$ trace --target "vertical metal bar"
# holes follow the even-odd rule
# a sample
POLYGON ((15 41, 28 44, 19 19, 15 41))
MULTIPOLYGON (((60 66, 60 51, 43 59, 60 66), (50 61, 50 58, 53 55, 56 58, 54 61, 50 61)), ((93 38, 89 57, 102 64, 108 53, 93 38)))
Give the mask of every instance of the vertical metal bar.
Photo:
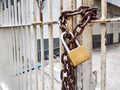
POLYGON ((14 24, 14 9, 12 4, 11 7, 11 15, 12 13, 11 18, 11 22, 13 26, 14 24))
MULTIPOLYGON (((27 40, 27 46, 28 50, 27 48, 27 54, 26 52, 28 60, 27 63, 28 66, 29 64, 29 71, 28 75, 29 79, 28 78, 29 82, 28 80, 29 86, 28 90, 32 90, 32 73, 31 69, 32 65, 31 56, 31 37, 30 28, 31 27, 27 26, 26 27, 27 35, 26 33, 27 37, 26 36, 27 40)), ((29 14, 30 10, 30 0, 26 0, 26 23, 29 23, 30 19, 29 20, 30 16, 30 12, 29 14)))
MULTIPOLYGON (((11 52, 9 52, 10 54, 8 55, 12 55, 10 57, 10 65, 11 69, 9 75, 9 88, 12 89, 12 83, 11 85, 12 80, 11 76, 13 71, 13 64, 12 66, 13 62, 13 54, 12 56, 13 52, 13 49, 12 51, 13 46, 12 41, 12 30, 13 29, 9 28, 11 33, 10 34, 11 36, 10 41, 11 45, 10 43, 11 52)), ((8 25, 12 24, 11 23, 11 19, 10 21, 11 15, 10 9, 11 10, 10 4, 10 0, 8 2, 8 25)), ((0 18, 0 20, 1 20, 1 19, 0 18)))
POLYGON ((6 0, 4 0, 3 3, 4 4, 3 9, 4 7, 3 13, 3 17, 4 23, 3 21, 4 25, 6 25, 6 20, 5 15, 6 9, 5 11, 6 7, 5 8, 6 4, 6 0))
POLYGON ((15 65, 15 70, 16 68, 15 73, 15 77, 16 81, 15 79, 16 83, 16 88, 15 86, 16 90, 18 86, 18 82, 17 71, 18 73, 17 68, 18 70, 17 65, 17 42, 16 44, 17 39, 16 36, 17 38, 16 33, 16 28, 13 28, 14 38, 15 49, 14 47, 15 51, 14 49, 15 53, 15 63, 14 61, 15 65))
MULTIPOLYGON (((9 60, 8 64, 10 65, 7 67, 10 67, 9 72, 9 79, 8 84, 9 82, 8 87, 10 89, 12 89, 12 82, 13 84, 12 80, 13 80, 11 76, 13 75, 13 67, 14 69, 13 62, 13 53, 12 46, 13 48, 12 37, 12 30, 13 29, 9 28, 9 32, 7 29, 8 34, 7 37, 8 37, 8 42, 7 40, 9 46, 8 55, 8 59, 6 60, 9 60), (10 36, 9 38, 8 35, 10 36)), ((9 24, 10 24, 10 23, 9 22, 9 24)))
MULTIPOLYGON (((11 75, 11 82, 15 82, 14 77, 15 79, 14 75, 14 71, 15 67, 14 63, 15 59, 14 54, 15 54, 14 49, 15 49, 14 44, 14 35, 13 28, 9 28, 11 29, 12 37, 12 55, 13 53, 12 58, 14 59, 10 62, 12 62, 12 68, 13 66, 12 70, 13 68, 11 75)), ((9 8, 10 12, 9 10, 10 19, 11 18, 9 22, 10 22, 10 26, 11 25, 14 23, 12 21, 13 17, 12 8, 10 0, 7 2, 9 2, 8 6, 9 4, 9 8)), ((14 90, 15 88, 13 87, 15 87, 13 83, 11 83, 11 89, 14 90)))
POLYGON ((23 59, 23 53, 22 42, 23 44, 22 35, 22 30, 20 26, 19 39, 20 37, 20 70, 21 76, 20 74, 21 78, 21 89, 23 90, 24 87, 23 83, 24 85, 23 71, 22 73, 23 69, 23 62, 22 57, 23 59))
MULTIPOLYGON (((76 87, 77 87, 77 90, 81 90, 81 89, 83 86, 82 86, 82 65, 79 65, 77 66, 77 86, 76 87), (81 78, 80 78, 81 77, 81 78)), ((77 8, 79 8, 80 6, 82 6, 82 0, 77 0, 77 8)), ((81 16, 77 16, 77 24, 80 20, 81 19, 81 16)), ((81 41, 81 37, 79 38, 79 41, 81 41)), ((81 42, 80 42, 81 43, 81 42)))
POLYGON ((37 56, 37 40, 36 35, 37 37, 37 33, 36 30, 37 32, 36 27, 35 25, 33 28, 34 32, 33 30, 34 40, 34 50, 35 62, 34 66, 35 68, 35 80, 36 84, 35 82, 36 86, 36 88, 35 86, 36 90, 38 90, 38 70, 37 63, 38 63, 37 59, 38 61, 37 56))
MULTIPOLYGON (((23 50, 24 64, 24 68, 25 74, 24 72, 25 76, 25 82, 24 80, 25 84, 24 83, 25 88, 23 89, 27 90, 28 89, 27 84, 27 60, 26 47, 27 49, 26 42, 26 29, 27 31, 26 25, 25 27, 21 27, 23 36, 23 50)), ((26 14, 26 1, 25 0, 21 0, 21 4, 22 14, 22 24, 25 24, 26 22, 26 17, 27 19, 26 14)))
MULTIPOLYGON (((29 61, 29 65, 30 73, 29 71, 30 75, 30 90, 32 90, 32 73, 31 69, 32 65, 31 54, 31 30, 29 26, 28 28, 28 39, 29 37, 28 42, 28 55, 29 61)), ((31 9, 30 8, 31 4, 30 6, 30 0, 28 0, 28 22, 30 22, 30 18, 29 20, 30 16, 30 13, 29 13, 31 9)))
POLYGON ((4 9, 4 15, 6 15, 6 17, 4 19, 5 25, 8 25, 8 9, 6 4, 6 0, 4 0, 4 7, 5 11, 4 9))
MULTIPOLYGON (((14 88, 15 90, 17 85, 16 80, 16 53, 15 49, 16 51, 15 46, 16 48, 15 41, 15 36, 14 29, 12 27, 13 39, 13 55, 14 59, 13 64, 14 68, 13 77, 15 84, 14 88)), ((13 18, 12 17, 12 19, 13 19, 13 18)))
MULTIPOLYGON (((60 61, 61 65, 60 69, 62 70, 63 68, 63 64, 61 63, 61 59, 62 57, 61 56, 64 50, 63 49, 62 43, 61 40, 59 40, 60 44, 59 43, 60 47, 59 46, 60 50, 60 61)), ((63 0, 59 0, 59 8, 60 12, 59 10, 59 15, 60 17, 62 10, 63 12, 63 0)), ((59 34, 59 39, 61 36, 62 31, 60 29, 59 34)), ((60 86, 62 86, 62 82, 61 81, 60 86)))
MULTIPOLYGON (((17 85, 18 90, 19 90, 19 56, 18 51, 19 53, 18 44, 18 28, 14 28, 15 38, 15 42, 16 48, 15 46, 16 52, 16 68, 17 69, 16 72, 17 70, 16 75, 17 83, 16 81, 17 85)), ((14 21, 16 25, 17 23, 17 11, 16 7, 17 9, 16 0, 14 0, 14 16, 15 14, 14 21)))
POLYGON ((106 19, 107 15, 107 0, 101 0, 101 17, 102 19, 106 19))
MULTIPOLYGON (((60 12, 59 11, 59 15, 60 17, 62 10, 63 12, 63 0, 59 0, 59 6, 60 4, 59 8, 60 12)), ((63 48, 61 40, 59 41, 60 43, 60 57, 63 51, 63 48)), ((60 36, 59 37, 61 36, 62 31, 60 30, 59 32, 60 36)), ((61 70, 63 66, 61 63, 61 70)), ((61 56, 60 59, 61 61, 61 56)))
MULTIPOLYGON (((82 35, 83 37, 83 43, 82 41, 83 44, 86 48, 90 54, 91 55, 91 59, 88 60, 82 64, 82 74, 81 72, 82 78, 82 86, 83 90, 90 90, 88 89, 92 90, 93 86, 92 85, 92 24, 88 24, 90 25, 87 25, 82 35)), ((85 5, 87 5, 91 7, 93 4, 93 0, 82 0, 83 7, 85 5)))
MULTIPOLYGON (((15 29, 14 28, 10 28, 12 29, 13 37, 13 47, 14 57, 13 55, 14 59, 13 63, 14 69, 13 76, 14 74, 13 78, 15 83, 15 87, 13 84, 13 90, 16 89, 17 89, 17 85, 16 72, 16 47, 15 42, 16 42, 15 38, 16 40, 15 35, 15 29)), ((11 20, 12 25, 14 25, 14 19, 15 21, 14 12, 14 8, 12 4, 11 7, 11 18, 12 22, 11 20)))
POLYGON ((18 69, 19 81, 19 90, 21 90, 21 78, 20 74, 21 68, 20 69, 21 65, 20 59, 21 61, 20 56, 21 56, 20 53, 20 27, 18 27, 18 69))
MULTIPOLYGON (((30 40, 31 46, 31 53, 30 51, 31 59, 31 63, 33 66, 33 62, 35 59, 35 55, 34 50, 35 52, 34 47, 35 49, 34 44, 34 36, 33 29, 33 25, 30 25, 30 32, 29 30, 31 41, 30 40)), ((30 22, 31 23, 32 23, 34 19, 33 20, 34 14, 34 0, 30 0, 29 3, 30 7, 28 8, 30 8, 29 13, 30 11, 30 20, 29 18, 30 22)), ((32 81, 32 78, 33 74, 31 72, 31 79, 32 81)), ((32 89, 33 87, 34 86, 32 82, 31 81, 32 84, 32 89)), ((36 85, 36 81, 35 79, 35 83, 36 85)), ((35 87, 34 87, 35 89, 37 88, 35 87)))
MULTIPOLYGON (((50 90, 54 90, 54 86, 53 77, 54 77, 53 70, 53 27, 50 23, 48 26, 49 38, 49 57, 50 71, 50 90)), ((52 0, 48 0, 48 15, 49 21, 52 21, 52 0)))
POLYGON ((32 65, 31 56, 31 37, 30 26, 29 28, 28 34, 29 36, 29 41, 28 39, 29 46, 28 44, 29 50, 29 62, 30 74, 30 90, 32 90, 32 73, 31 69, 32 65))
MULTIPOLYGON (((21 50, 22 54, 22 58, 21 56, 22 60, 22 74, 23 82, 22 86, 23 86, 23 90, 25 89, 26 90, 27 90, 27 78, 26 65, 26 34, 25 27, 24 26, 20 26, 21 32, 21 40, 22 38, 21 42, 22 46, 21 45, 22 51, 21 50), (24 67, 24 68, 23 69, 23 67, 24 67), (23 74, 23 72, 24 72, 24 73, 23 74)), ((25 5, 24 0, 21 0, 21 21, 22 19, 21 24, 25 24, 25 5)))
POLYGON ((25 24, 25 5, 24 0, 21 0, 21 19, 22 17, 21 21, 22 19, 22 24, 25 24))
MULTIPOLYGON (((73 16, 73 28, 74 28, 77 22, 77 17, 75 16, 73 16)), ((73 9, 76 9, 77 5, 76 1, 78 0, 73 0, 73 9)))
POLYGON ((106 90, 106 40, 107 28, 105 23, 102 23, 101 26, 101 30, 102 28, 101 32, 102 36, 101 34, 101 90, 106 90))
POLYGON ((43 26, 40 26, 40 35, 41 47, 41 59, 42 71, 42 90, 44 90, 44 78, 45 80, 44 75, 44 45, 43 32, 43 26))
MULTIPOLYGON (((25 32, 24 30, 25 34, 24 33, 25 37, 25 53, 26 57, 25 61, 26 71, 26 86, 27 84, 26 89, 27 90, 28 90, 28 76, 27 71, 28 67, 27 69, 28 61, 28 33, 27 35, 28 31, 28 26, 25 26, 25 32)), ((24 7, 25 11, 24 9, 25 17, 27 18, 24 18, 25 20, 26 25, 28 22, 28 18, 29 20, 28 15, 28 0, 25 0, 24 2, 25 6, 24 7)))
MULTIPOLYGON (((16 79, 17 89, 19 90, 19 75, 17 75, 19 71, 19 70, 18 66, 19 68, 18 64, 19 65, 18 61, 19 63, 18 58, 19 60, 18 51, 19 51, 18 48, 18 37, 17 32, 18 34, 17 28, 14 28, 15 38, 15 43, 16 47, 15 45, 16 57, 16 79)), ((12 1, 14 2, 13 9, 14 7, 14 25, 17 25, 17 4, 16 6, 17 2, 16 0, 12 1)))
MULTIPOLYGON (((2 22, 3 20, 3 6, 2 8, 3 4, 1 0, 1 20, 2 22)), ((1 26, 2 25, 4 24, 1 22, 1 26)))
MULTIPOLYGON (((38 61, 37 56, 37 31, 36 26, 33 26, 33 36, 34 40, 33 38, 34 42, 34 55, 35 65, 34 63, 35 71, 35 80, 36 84, 35 82, 36 86, 35 88, 37 89, 35 90, 38 90, 38 69, 37 65, 38 61)), ((33 21, 36 21, 36 1, 34 0, 33 3, 33 8, 34 12, 33 17, 33 21)))
MULTIPOLYGON (((9 37, 9 35, 7 35, 8 34, 6 28, 5 27, 3 32, 4 32, 4 39, 6 39, 4 40, 4 44, 6 46, 6 48, 3 47, 4 48, 4 52, 3 53, 4 53, 4 57, 6 53, 8 55, 8 37, 9 37), (6 35, 8 36, 6 37, 6 35)), ((3 19, 5 20, 5 24, 7 24, 7 15, 6 14, 7 14, 7 8, 6 8, 6 0, 3 1, 4 2, 4 15, 6 15, 6 18, 3 19)), ((3 76, 4 82, 8 84, 8 82, 5 80, 5 77, 7 78, 7 74, 8 74, 8 72, 7 69, 4 71, 5 73, 3 74, 4 76, 3 76), (7 73, 6 73, 7 72, 7 73)), ((3 62, 6 63, 8 67, 9 65, 7 62, 9 62, 8 60, 10 60, 10 59, 8 59, 8 56, 4 58, 3 58, 5 60, 3 62)), ((5 16, 4 16, 5 17, 5 16)), ((3 66, 4 67, 4 66, 3 66)))
MULTIPOLYGON (((27 63, 25 62, 27 62, 26 55, 26 27, 22 27, 23 41, 23 49, 24 53, 23 51, 24 55, 24 64, 25 76, 24 83, 25 81, 24 87, 25 85, 25 90, 27 90, 27 72, 26 71, 27 67, 27 63)), ((21 0, 21 4, 22 16, 22 24, 25 24, 26 23, 25 18, 26 20, 25 16, 26 18, 26 2, 23 0, 21 0)))
MULTIPOLYGON (((20 28, 18 26, 17 31, 18 36, 17 34, 18 38, 18 70, 19 82, 19 90, 21 90, 21 78, 20 74, 21 68, 20 69, 21 64, 20 59, 20 28)), ((18 25, 20 22, 19 23, 20 17, 20 3, 18 1, 17 3, 18 9, 17 7, 18 15, 18 25)))
POLYGON ((6 58, 6 62, 7 66, 11 68, 11 69, 7 68, 7 72, 8 74, 6 78, 8 78, 6 81, 6 82, 8 85, 9 87, 10 83, 10 79, 9 76, 12 69, 11 63, 11 45, 12 47, 11 42, 11 30, 8 31, 6 28, 6 32, 5 32, 7 37, 6 37, 5 41, 7 45, 6 46, 6 50, 7 48, 6 53, 7 57, 6 58))
MULTIPOLYGON (((20 50, 19 48, 20 52, 20 68, 19 66, 20 70, 19 68, 20 72, 21 75, 20 76, 20 80, 21 86, 20 84, 20 89, 23 90, 24 86, 24 76, 22 72, 23 70, 23 59, 22 61, 23 57, 23 48, 22 45, 23 41, 22 37, 23 39, 22 34, 22 27, 20 25, 19 30, 19 37, 20 41, 19 39, 20 46, 20 50)), ((17 23, 21 24, 22 22, 21 18, 22 16, 21 3, 19 0, 18 5, 18 20, 19 22, 17 23)))
POLYGON ((16 26, 17 24, 17 0, 14 0, 14 10, 15 20, 14 21, 16 26))
POLYGON ((59 3, 60 7, 59 5, 60 15, 63 10, 63 0, 59 0, 59 3))
MULTIPOLYGON (((44 44, 43 31, 43 25, 40 25, 40 37, 41 51, 41 59, 42 73, 41 77, 42 79, 42 83, 41 87, 42 85, 42 90, 44 90, 44 81, 45 83, 44 78, 45 80, 44 75, 44 44)), ((42 0, 39 0, 40 6, 40 21, 43 22, 43 15, 42 4, 42 0)))
POLYGON ((2 20, 1 21, 2 13, 2 3, 0 1, 0 25, 3 23, 1 22, 2 20))
POLYGON ((20 86, 19 79, 20 81, 19 74, 19 70, 20 72, 19 67, 19 44, 18 40, 19 42, 18 33, 18 28, 15 28, 15 32, 16 44, 16 60, 17 58, 16 62, 17 68, 16 66, 17 70, 16 76, 17 78, 17 86, 18 90, 20 90, 19 84, 20 86))
POLYGON ((17 6, 18 4, 18 25, 22 24, 21 23, 21 11, 20 2, 18 2, 17 6))
MULTIPOLYGON (((82 7, 82 0, 76 0, 77 7, 78 9, 81 5, 82 7)), ((77 16, 77 21, 78 23, 81 18, 81 16, 77 16)))
POLYGON ((83 86, 84 90, 88 90, 88 89, 92 88, 92 84, 91 86, 92 82, 91 84, 92 80, 91 82, 92 76, 92 28, 91 30, 92 26, 91 25, 87 27, 86 26, 86 30, 87 31, 83 32, 83 43, 86 48, 90 54, 91 55, 91 59, 90 59, 82 64, 82 68, 83 72, 82 71, 83 77, 83 86))
POLYGON ((22 54, 23 52, 22 57, 22 59, 23 63, 22 61, 24 69, 23 67, 22 70, 23 72, 24 70, 23 77, 23 85, 25 90, 27 89, 27 82, 26 84, 27 79, 26 68, 26 55, 25 48, 26 44, 25 40, 26 42, 25 33, 26 35, 25 31, 25 27, 21 27, 22 39, 23 43, 22 41, 22 50, 23 48, 22 54))
MULTIPOLYGON (((107 31, 107 27, 105 23, 102 23, 101 26, 101 90, 106 90, 106 39, 107 31)), ((107 15, 107 0, 101 0, 101 5, 102 17, 100 18, 105 19, 106 19, 107 15)))
POLYGON ((21 48, 21 31, 20 26, 18 32, 19 44, 19 48, 18 46, 19 52, 19 68, 18 66, 19 70, 19 74, 20 82, 19 84, 20 90, 22 89, 22 81, 23 83, 22 76, 22 61, 21 48))
POLYGON ((22 86, 22 72, 21 74, 22 69, 20 68, 22 68, 21 61, 22 63, 21 56, 22 58, 21 53, 21 34, 20 36, 21 32, 20 34, 21 30, 19 26, 17 30, 18 43, 18 71, 19 83, 19 90, 23 89, 22 88, 21 84, 22 86))
MULTIPOLYGON (((69 17, 67 20, 68 30, 71 31, 73 30, 73 17, 69 17)), ((67 4, 68 2, 67 9, 68 10, 72 10, 73 8, 73 0, 68 0, 67 4)))
POLYGON ((10 0, 8 0, 8 24, 11 25, 11 7, 10 0))
MULTIPOLYGON (((1 4, 2 6, 1 5, 2 13, 1 12, 2 17, 1 20, 4 21, 4 12, 3 7, 4 9, 3 4, 3 0, 1 4)), ((2 22, 2 25, 4 25, 4 22, 2 22)))
POLYGON ((27 90, 27 70, 26 72, 27 67, 26 62, 27 61, 26 56, 26 27, 22 27, 23 40, 23 45, 24 57, 24 68, 25 74, 24 72, 25 76, 25 90, 27 90))
POLYGON ((6 17, 7 21, 7 25, 9 25, 9 11, 8 6, 8 2, 6 0, 6 12, 7 16, 6 17))

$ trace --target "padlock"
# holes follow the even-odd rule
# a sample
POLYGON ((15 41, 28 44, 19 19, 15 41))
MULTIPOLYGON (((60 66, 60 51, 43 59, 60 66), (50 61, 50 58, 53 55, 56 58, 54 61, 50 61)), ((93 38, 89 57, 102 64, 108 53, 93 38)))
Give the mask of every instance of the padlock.
MULTIPOLYGON (((79 44, 79 43, 76 39, 75 42, 76 43, 78 47, 74 49, 70 50, 69 49, 63 37, 66 33, 67 32, 63 32, 61 35, 61 40, 64 46, 71 61, 73 65, 74 66, 78 66, 76 65, 80 64, 85 61, 89 59, 90 59, 90 55, 84 46, 79 44)), ((71 34, 72 38, 74 38, 74 36, 72 32, 68 32, 71 34)))

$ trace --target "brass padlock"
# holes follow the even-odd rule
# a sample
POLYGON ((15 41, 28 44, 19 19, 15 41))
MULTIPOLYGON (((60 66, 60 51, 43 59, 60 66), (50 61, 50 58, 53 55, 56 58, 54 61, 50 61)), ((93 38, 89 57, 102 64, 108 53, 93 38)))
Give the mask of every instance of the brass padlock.
MULTIPOLYGON (((69 58, 70 58, 73 65, 74 66, 78 66, 76 65, 80 64, 85 61, 89 59, 90 57, 90 55, 84 46, 79 44, 79 43, 76 39, 75 42, 76 43, 78 47, 74 49, 70 50, 69 50, 68 46, 67 46, 65 41, 63 37, 66 33, 67 32, 63 32, 61 35, 61 40, 68 54, 69 58)), ((68 32, 71 34, 72 38, 74 38, 74 34, 73 36, 72 32, 68 32)))

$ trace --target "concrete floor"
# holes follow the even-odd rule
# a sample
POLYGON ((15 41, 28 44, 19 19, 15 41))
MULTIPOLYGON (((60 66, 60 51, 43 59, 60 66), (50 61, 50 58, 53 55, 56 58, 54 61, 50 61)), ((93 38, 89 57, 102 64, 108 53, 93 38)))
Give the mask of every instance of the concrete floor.
MULTIPOLYGON (((119 56, 120 52, 120 44, 113 44, 115 45, 108 46, 107 49, 107 66, 106 66, 107 68, 106 73, 107 71, 106 78, 106 90, 120 90, 120 54, 119 56)), ((93 62, 93 68, 92 66, 93 71, 97 71, 97 83, 96 90, 100 90, 100 72, 101 72, 100 68, 102 67, 100 67, 101 55, 99 47, 98 49, 94 49, 93 52, 93 59, 92 64, 93 62)), ((61 81, 59 77, 60 77, 59 72, 60 74, 60 63, 58 62, 55 62, 54 65, 54 81, 55 85, 54 86, 55 90, 61 90, 60 87, 60 83, 61 81)), ((49 65, 47 65, 45 69, 45 90, 49 90, 49 73, 48 75, 49 71, 48 73, 49 69, 49 65)), ((57 60, 59 61, 59 59, 57 60)))
MULTIPOLYGON (((106 90, 120 90, 120 44, 117 44, 109 46, 107 48, 107 61, 106 68, 107 66, 106 73, 107 73, 106 76, 106 90)), ((97 83, 96 90, 100 90, 100 78, 101 80, 100 75, 100 70, 101 72, 100 67, 100 62, 101 64, 100 59, 101 61, 100 51, 99 49, 95 49, 94 51, 93 49, 93 70, 96 70, 98 74, 97 77, 98 81, 97 79, 97 83)))

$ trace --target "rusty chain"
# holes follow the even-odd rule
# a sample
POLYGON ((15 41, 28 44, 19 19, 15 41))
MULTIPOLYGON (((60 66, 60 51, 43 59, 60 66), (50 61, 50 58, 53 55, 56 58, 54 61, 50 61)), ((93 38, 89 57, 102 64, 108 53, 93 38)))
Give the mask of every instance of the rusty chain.
MULTIPOLYGON (((74 10, 68 11, 66 11, 62 12, 60 17, 59 18, 60 23, 59 26, 62 32, 66 32, 65 36, 64 34, 64 38, 66 42, 66 43, 70 49, 70 50, 76 47, 75 42, 75 38, 76 40, 77 36, 81 35, 85 27, 90 21, 90 20, 97 19, 96 17, 97 13, 97 8, 92 8, 88 6, 80 6, 79 8, 74 10), (72 38, 67 27, 67 18, 72 16, 76 16, 74 15, 81 15, 82 17, 82 18, 79 22, 75 27, 73 30, 74 38, 72 38), (80 29, 80 31, 77 31, 78 26, 80 29)), ((75 70, 76 70, 75 68, 70 61, 70 59, 67 54, 67 52, 64 47, 64 51, 61 56, 61 61, 63 65, 63 69, 61 70, 61 74, 62 86, 61 90, 76 90, 76 79, 75 70)))

